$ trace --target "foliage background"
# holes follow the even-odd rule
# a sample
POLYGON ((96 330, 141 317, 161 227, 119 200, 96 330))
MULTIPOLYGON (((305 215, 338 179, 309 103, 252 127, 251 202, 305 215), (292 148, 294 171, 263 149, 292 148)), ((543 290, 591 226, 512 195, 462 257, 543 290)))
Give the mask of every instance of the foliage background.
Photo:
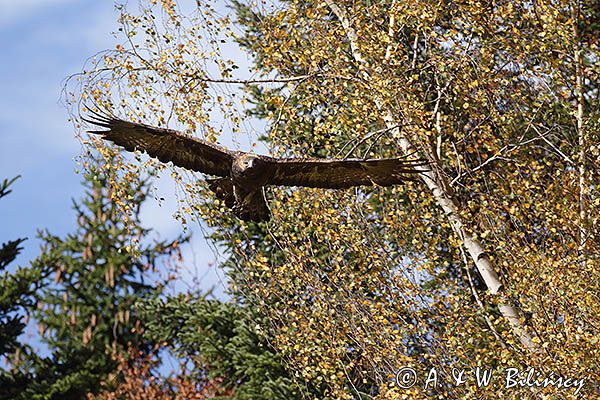
MULTIPOLYGON (((121 37, 115 49, 100 53, 66 98, 73 101, 75 118, 88 107, 108 108, 126 118, 179 128, 213 141, 223 134, 240 135, 248 115, 269 120, 263 139, 275 155, 385 157, 413 149, 433 162, 430 181, 391 188, 358 189, 341 192, 282 188, 267 191, 273 215, 272 222, 258 225, 238 223, 206 190, 193 173, 171 170, 185 198, 177 218, 185 224, 204 220, 216 228, 213 237, 231 256, 224 264, 230 272, 233 299, 255 312, 255 333, 268 339, 307 398, 313 390, 328 398, 457 398, 473 396, 488 398, 522 398, 554 396, 553 389, 505 391, 499 381, 482 390, 473 386, 400 389, 393 381, 396 370, 409 364, 422 376, 434 365, 447 377, 453 368, 494 367, 534 367, 545 373, 560 371, 589 379, 586 396, 597 391, 598 365, 598 191, 598 77, 597 8, 594 2, 541 1, 483 4, 479 2, 289 2, 238 7, 237 24, 206 1, 185 12, 177 3, 165 0, 144 2, 120 9, 121 37), (256 61, 255 74, 239 86, 235 63, 222 56, 223 43, 239 40, 256 61), (502 276, 503 291, 485 291, 490 281, 479 275, 482 258, 502 276), (506 318, 506 306, 519 311, 517 318, 506 318), (483 250, 474 255, 468 244, 477 242, 483 250), (215 118, 217 112, 228 117, 226 124, 215 118), (449 199, 445 213, 440 206, 441 199, 449 199)), ((110 183, 115 202, 126 215, 133 210, 123 197, 128 181, 154 162, 131 163, 116 159, 119 172, 110 183)))

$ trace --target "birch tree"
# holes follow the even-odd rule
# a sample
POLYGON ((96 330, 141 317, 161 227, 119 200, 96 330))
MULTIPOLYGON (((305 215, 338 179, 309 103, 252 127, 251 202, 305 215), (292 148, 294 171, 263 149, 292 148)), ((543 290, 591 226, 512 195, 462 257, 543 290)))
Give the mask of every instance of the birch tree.
MULTIPOLYGON (((267 120, 266 131, 259 133, 275 155, 370 158, 403 155, 429 160, 418 182, 392 188, 363 188, 345 191, 273 188, 266 191, 273 218, 268 224, 245 224, 234 219, 190 173, 172 170, 184 193, 180 217, 184 222, 202 219, 215 227, 215 237, 230 253, 229 266, 237 271, 231 287, 270 321, 266 329, 290 367, 332 398, 457 398, 475 396, 510 398, 568 397, 574 393, 553 387, 505 389, 500 378, 486 387, 452 384, 452 370, 485 367, 500 371, 510 367, 588 378, 588 392, 598 377, 598 196, 598 6, 587 1, 482 2, 310 1, 239 5, 236 20, 211 3, 199 2, 193 9, 167 0, 143 2, 138 10, 121 8, 122 44, 94 58, 72 100, 99 106, 131 119, 186 129, 212 141, 224 135, 239 138, 249 115, 267 120), (243 76, 222 51, 231 40, 242 44, 254 61, 252 73, 243 76), (409 389, 395 383, 396 373, 406 367, 414 368, 420 381, 409 389), (437 386, 424 388, 424 381, 433 366, 442 377, 437 386), (214 118, 216 109, 228 119, 226 125, 214 118)), ((145 164, 120 162, 117 166, 131 175, 145 164)))

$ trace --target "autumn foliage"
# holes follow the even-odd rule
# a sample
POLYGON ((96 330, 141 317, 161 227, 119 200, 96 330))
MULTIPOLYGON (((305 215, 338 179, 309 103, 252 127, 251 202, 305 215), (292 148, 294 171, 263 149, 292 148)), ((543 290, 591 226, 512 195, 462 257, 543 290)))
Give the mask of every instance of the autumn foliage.
MULTIPOLYGON (((599 176, 600 172, 598 6, 594 1, 551 0, 484 2, 475 1, 441 2, 417 1, 288 1, 275 4, 238 5, 235 21, 209 2, 199 2, 192 12, 173 2, 141 1, 139 9, 121 9, 122 44, 96 57, 73 94, 74 103, 110 109, 125 118, 177 128, 210 140, 252 131, 246 120, 268 123, 260 137, 279 156, 360 157, 418 156, 431 162, 419 181, 391 188, 362 188, 342 191, 289 188, 270 188, 266 194, 273 216, 270 223, 256 225, 239 222, 214 198, 194 173, 171 169, 186 197, 178 216, 185 223, 202 220, 215 228, 213 239, 228 250, 233 292, 269 322, 260 326, 299 381, 307 381, 327 398, 502 398, 573 398, 572 389, 506 387, 500 379, 485 387, 451 385, 453 369, 513 368, 587 379, 583 393, 593 397, 600 374, 600 297, 599 176), (254 76, 246 78, 223 52, 235 40, 252 56, 254 76), (396 374, 402 367, 414 367, 421 381, 410 389, 397 386, 396 374), (423 379, 434 366, 442 377, 436 387, 424 388, 423 379)), ((124 181, 147 163, 115 162, 123 180, 114 180, 116 200, 124 181)))
POLYGON ((213 398, 219 393, 218 382, 201 382, 196 378, 189 377, 184 370, 172 377, 167 378, 157 377, 154 373, 158 360, 152 356, 146 356, 132 352, 133 356, 127 357, 122 355, 118 357, 118 367, 116 371, 111 377, 113 382, 104 383, 110 386, 114 386, 114 389, 104 391, 96 395, 89 394, 86 400, 200 400, 213 398))

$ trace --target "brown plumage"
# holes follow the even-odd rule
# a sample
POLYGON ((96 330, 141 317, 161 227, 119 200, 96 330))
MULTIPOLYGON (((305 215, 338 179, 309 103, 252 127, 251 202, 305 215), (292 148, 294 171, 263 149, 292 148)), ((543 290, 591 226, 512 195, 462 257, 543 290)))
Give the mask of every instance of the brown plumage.
POLYGON ((92 112, 89 118, 82 118, 87 122, 108 129, 89 131, 130 151, 141 150, 165 163, 170 162, 177 166, 211 175, 215 175, 222 178, 208 180, 210 189, 243 220, 261 221, 269 219, 269 212, 262 193, 262 187, 269 185, 341 189, 364 185, 391 186, 415 179, 413 175, 423 171, 422 166, 427 164, 421 160, 409 160, 401 158, 371 159, 318 159, 296 158, 284 159, 229 150, 219 146, 177 131, 124 121, 115 117, 92 112))

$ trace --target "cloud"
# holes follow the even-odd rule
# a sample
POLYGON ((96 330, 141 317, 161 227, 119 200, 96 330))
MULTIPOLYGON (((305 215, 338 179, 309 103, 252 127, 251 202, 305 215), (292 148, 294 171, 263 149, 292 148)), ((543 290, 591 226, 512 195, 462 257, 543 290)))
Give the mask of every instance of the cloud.
POLYGON ((17 1, 13 0, 0 0, 0 28, 4 28, 13 24, 15 24, 27 19, 34 15, 42 12, 49 7, 72 2, 74 0, 21 0, 17 1))
POLYGON ((74 135, 74 128, 68 120, 67 110, 59 103, 63 79, 69 74, 80 71, 86 58, 97 51, 114 46, 114 40, 108 32, 116 24, 113 5, 108 3, 100 4, 88 2, 72 4, 72 0, 33 0, 15 1, 0 0, 0 20, 9 16, 12 22, 20 18, 22 22, 3 30, 3 38, 6 42, 3 52, 6 62, 0 63, 0 85, 9 96, 0 96, 0 124, 2 132, 0 136, 0 148, 12 149, 4 157, 0 157, 0 169, 10 165, 16 165, 21 173, 45 167, 50 156, 62 155, 66 163, 72 164, 72 158, 81 152, 81 145, 74 135))
MULTIPOLYGON (((32 44, 42 48, 47 45, 55 48, 78 49, 82 61, 102 50, 114 48, 116 41, 111 32, 116 31, 118 27, 118 15, 113 4, 109 2, 95 3, 89 0, 73 4, 67 4, 73 0, 52 0, 56 5, 50 10, 45 10, 44 13, 50 20, 40 24, 35 24, 27 35, 32 44)), ((83 65, 76 65, 78 69, 83 65)))

